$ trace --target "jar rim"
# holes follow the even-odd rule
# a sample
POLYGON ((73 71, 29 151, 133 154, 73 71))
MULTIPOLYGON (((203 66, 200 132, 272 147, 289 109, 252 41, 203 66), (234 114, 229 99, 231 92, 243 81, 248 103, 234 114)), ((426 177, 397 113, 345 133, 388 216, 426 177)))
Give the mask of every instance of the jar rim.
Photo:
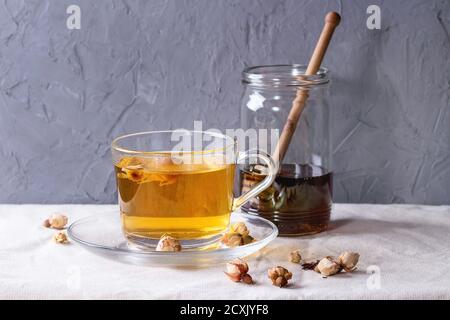
POLYGON ((322 66, 315 75, 305 75, 307 69, 307 65, 299 64, 279 64, 277 65, 266 65, 252 66, 245 69, 242 74, 242 80, 244 84, 260 87, 310 87, 324 85, 329 83, 329 70, 322 66))

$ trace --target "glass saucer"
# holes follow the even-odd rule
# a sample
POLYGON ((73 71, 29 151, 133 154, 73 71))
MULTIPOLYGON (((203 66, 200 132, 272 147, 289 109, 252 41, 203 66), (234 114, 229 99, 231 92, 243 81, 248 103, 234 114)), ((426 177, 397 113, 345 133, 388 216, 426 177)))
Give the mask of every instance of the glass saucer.
POLYGON ((219 241, 200 248, 189 248, 180 252, 160 252, 151 247, 136 246, 127 242, 122 232, 119 213, 112 211, 74 221, 68 228, 68 235, 73 242, 80 244, 92 252, 117 261, 145 265, 178 267, 182 266, 195 267, 203 267, 223 263, 233 259, 245 257, 258 251, 270 243, 278 234, 278 229, 272 222, 257 216, 236 212, 231 215, 231 223, 244 222, 250 231, 250 235, 256 239, 253 243, 236 247, 226 247, 219 241))

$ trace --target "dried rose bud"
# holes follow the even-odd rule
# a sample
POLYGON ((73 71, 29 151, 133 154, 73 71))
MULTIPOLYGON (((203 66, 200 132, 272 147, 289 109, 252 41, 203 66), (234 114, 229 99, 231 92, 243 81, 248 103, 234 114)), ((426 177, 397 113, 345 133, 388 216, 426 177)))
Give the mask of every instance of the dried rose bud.
POLYGON ((68 239, 66 234, 64 232, 60 231, 53 236, 53 240, 57 243, 62 244, 68 243, 68 239))
POLYGON ((240 234, 241 235, 244 237, 249 235, 249 231, 247 227, 244 222, 237 222, 232 225, 230 229, 231 231, 231 232, 240 234))
POLYGON ((332 257, 326 257, 321 260, 320 261, 316 268, 323 276, 327 277, 335 274, 341 271, 341 267, 339 263, 335 261, 334 261, 332 257))
POLYGON ((62 214, 53 214, 45 221, 44 222, 44 226, 49 227, 56 229, 63 229, 66 225, 68 221, 68 217, 62 214))
POLYGON ((346 251, 340 255, 338 259, 340 264, 344 269, 345 271, 349 272, 354 270, 359 260, 360 255, 358 253, 352 252, 348 252, 346 251))
POLYGON ((45 219, 43 223, 43 226, 47 228, 50 228, 51 225, 50 224, 49 219, 45 219))
POLYGON ((295 251, 290 252, 290 261, 294 263, 300 263, 302 259, 301 255, 299 250, 295 250, 295 251))
POLYGON ((272 282, 272 284, 281 288, 287 285, 289 280, 292 278, 292 273, 287 270, 286 268, 279 266, 272 268, 268 270, 268 276, 269 278, 272 282))
POLYGON ((248 272, 249 268, 248 269, 248 264, 244 261, 240 259, 236 259, 226 264, 226 272, 225 272, 230 278, 232 280, 236 282, 240 281, 242 276, 248 272))
POLYGON ((240 259, 234 259, 234 260, 227 263, 226 266, 226 270, 225 274, 233 281, 236 282, 240 282, 241 280, 246 283, 250 281, 252 282, 251 276, 247 274, 249 270, 248 264, 244 261, 240 259))
POLYGON ((226 233, 222 238, 222 242, 226 245, 230 247, 234 247, 243 245, 244 243, 244 239, 242 235, 238 233, 230 232, 232 233, 226 233))
POLYGON ((179 241, 173 237, 169 236, 166 235, 161 238, 158 243, 156 247, 156 251, 160 251, 175 252, 181 251, 182 247, 179 241))

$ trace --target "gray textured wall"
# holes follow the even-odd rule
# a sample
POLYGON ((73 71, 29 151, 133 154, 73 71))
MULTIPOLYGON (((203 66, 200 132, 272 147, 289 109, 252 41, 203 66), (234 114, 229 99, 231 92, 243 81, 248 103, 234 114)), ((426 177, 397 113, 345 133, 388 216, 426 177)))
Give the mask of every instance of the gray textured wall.
POLYGON ((222 128, 239 126, 238 113, 241 95, 240 72, 246 65, 306 62, 321 27, 324 13, 329 10, 340 10, 343 20, 324 63, 333 71, 334 83, 332 89, 334 116, 333 134, 335 169, 335 199, 340 202, 406 202, 450 205, 450 1, 399 0, 395 1, 355 1, 247 0, 151 0, 147 1, 69 0, 3 0, 0 7, 0 202, 79 202, 100 203, 117 201, 108 146, 112 138, 122 133, 140 130, 191 127, 194 120, 204 120, 206 126, 222 128), (382 31, 370 31, 365 26, 368 4, 379 4, 382 10, 382 31), (82 11, 82 29, 69 31, 65 25, 68 4, 79 4, 82 11))

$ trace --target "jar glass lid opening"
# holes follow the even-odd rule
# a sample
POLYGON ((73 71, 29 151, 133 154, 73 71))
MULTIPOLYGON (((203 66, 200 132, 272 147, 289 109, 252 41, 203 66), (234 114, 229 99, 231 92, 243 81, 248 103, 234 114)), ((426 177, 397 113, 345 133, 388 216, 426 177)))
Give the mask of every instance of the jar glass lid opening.
POLYGON ((318 72, 314 75, 304 75, 307 69, 306 65, 297 64, 287 65, 271 65, 255 66, 247 68, 243 71, 243 83, 253 86, 264 87, 307 87, 323 85, 329 83, 329 72, 327 68, 320 68, 318 72))

